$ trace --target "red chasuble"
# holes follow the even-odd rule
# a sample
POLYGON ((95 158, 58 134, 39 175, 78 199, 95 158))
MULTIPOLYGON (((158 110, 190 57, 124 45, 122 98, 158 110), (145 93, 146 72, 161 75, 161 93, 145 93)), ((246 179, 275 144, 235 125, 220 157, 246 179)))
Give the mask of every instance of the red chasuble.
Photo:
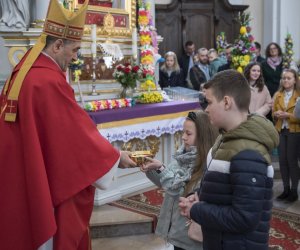
MULTIPOLYGON (((2 250, 33 250, 38 248, 50 238, 54 236, 54 249, 59 250, 88 249, 87 243, 82 240, 87 239, 86 234, 93 206, 94 189, 91 185, 109 171, 119 158, 119 152, 105 139, 101 136, 90 118, 76 103, 72 89, 65 80, 65 75, 51 59, 41 54, 24 80, 19 97, 17 119, 15 123, 5 122, 2 115, 0 122, 0 222, 0 245, 2 250)), ((20 66, 19 64, 14 70, 13 81, 20 66)), ((0 105, 4 97, 0 96, 0 105)))

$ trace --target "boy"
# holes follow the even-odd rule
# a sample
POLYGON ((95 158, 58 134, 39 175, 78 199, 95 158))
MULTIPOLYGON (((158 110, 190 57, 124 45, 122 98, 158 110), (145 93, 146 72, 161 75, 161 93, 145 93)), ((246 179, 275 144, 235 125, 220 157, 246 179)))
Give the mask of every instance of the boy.
POLYGON ((218 57, 218 52, 213 48, 208 51, 209 66, 210 70, 211 77, 212 76, 214 76, 218 71, 219 67, 227 63, 225 61, 218 57))
POLYGON ((234 250, 244 249, 267 250, 272 204, 273 170, 269 153, 279 143, 278 134, 271 122, 263 117, 254 115, 248 116, 248 110, 250 99, 250 90, 247 81, 241 74, 234 70, 226 70, 215 75, 215 77, 204 85, 205 93, 208 104, 206 111, 210 117, 211 123, 223 131, 208 154, 207 161, 207 167, 203 174, 201 186, 198 193, 200 202, 196 202, 196 197, 180 198, 181 215, 189 217, 201 225, 203 233, 203 243, 204 249, 215 250, 234 250))

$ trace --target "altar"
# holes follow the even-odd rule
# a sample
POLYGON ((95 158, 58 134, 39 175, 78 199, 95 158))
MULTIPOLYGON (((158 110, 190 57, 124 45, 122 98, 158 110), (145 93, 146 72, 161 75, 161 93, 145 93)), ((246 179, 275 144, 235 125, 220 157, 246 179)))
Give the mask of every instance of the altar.
MULTIPOLYGON (((89 112, 89 115, 96 125, 100 133, 116 147, 123 150, 133 151, 136 150, 150 150, 154 153, 156 158, 163 162, 167 165, 172 160, 172 156, 181 144, 181 132, 183 128, 183 123, 189 111, 200 109, 199 101, 172 101, 170 102, 151 104, 139 104, 131 108, 111 110, 106 110, 98 112, 89 112)), ((120 199, 123 197, 152 188, 155 184, 151 183, 142 171, 137 167, 132 169, 118 169, 117 173, 109 189, 104 191, 97 188, 95 198, 95 205, 100 205, 120 199)))

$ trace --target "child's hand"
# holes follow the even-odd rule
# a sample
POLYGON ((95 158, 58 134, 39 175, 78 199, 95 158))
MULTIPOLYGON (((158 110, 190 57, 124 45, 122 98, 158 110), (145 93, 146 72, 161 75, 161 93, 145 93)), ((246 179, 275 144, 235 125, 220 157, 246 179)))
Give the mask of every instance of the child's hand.
POLYGON ((150 158, 151 157, 146 157, 146 161, 145 163, 141 165, 141 170, 144 171, 154 170, 159 169, 162 165, 162 164, 159 160, 150 158))
POLYGON ((190 219, 190 210, 193 205, 194 204, 198 202, 199 202, 199 198, 197 193, 195 193, 187 197, 180 197, 179 200, 179 207, 181 211, 180 212, 181 215, 186 217, 190 219))
POLYGON ((285 112, 280 110, 275 112, 274 111, 274 115, 276 118, 283 119, 288 119, 290 116, 291 115, 287 112, 285 112))

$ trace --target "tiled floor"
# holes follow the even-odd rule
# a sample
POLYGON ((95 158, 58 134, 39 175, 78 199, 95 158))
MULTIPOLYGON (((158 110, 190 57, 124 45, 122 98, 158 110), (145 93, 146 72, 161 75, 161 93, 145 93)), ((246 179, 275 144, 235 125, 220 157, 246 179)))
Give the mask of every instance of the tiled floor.
MULTIPOLYGON (((120 237, 105 238, 95 239, 92 242, 92 250, 101 250, 105 249, 110 250, 171 250, 174 248, 169 244, 168 244, 162 239, 158 237, 153 234, 146 234, 148 235, 143 235, 120 237)), ((281 202, 274 200, 274 207, 283 209, 283 210, 295 213, 300 213, 300 202, 299 200, 293 203, 289 203, 281 202)), ((274 180, 274 198, 282 192, 282 187, 281 180, 274 180)), ((104 207, 105 213, 105 218, 107 215, 108 209, 104 207)), ((300 187, 298 192, 300 195, 300 187)), ((95 220, 95 218, 92 219, 95 220)))

